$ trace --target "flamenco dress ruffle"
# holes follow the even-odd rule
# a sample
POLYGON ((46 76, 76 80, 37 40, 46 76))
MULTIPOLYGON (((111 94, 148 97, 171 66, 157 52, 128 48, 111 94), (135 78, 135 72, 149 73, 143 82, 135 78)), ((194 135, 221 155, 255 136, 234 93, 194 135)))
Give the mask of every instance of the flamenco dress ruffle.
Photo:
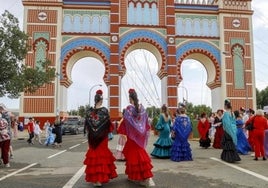
POLYGON ((126 142, 126 136, 124 135, 119 135, 119 138, 118 143, 116 147, 116 153, 115 151, 114 155, 116 159, 117 160, 125 160, 125 157, 123 153, 122 152, 126 142))
POLYGON ((268 157, 268 128, 266 131, 265 129, 265 133, 264 144, 264 148, 266 157, 268 157))
POLYGON ((208 137, 204 139, 200 138, 199 143, 200 143, 200 147, 207 148, 211 146, 211 142, 210 137, 209 139, 208 137))
POLYGON ((192 157, 190 145, 187 141, 183 142, 174 141, 174 142, 171 149, 171 160, 174 161, 178 162, 183 161, 191 161, 193 160, 192 157))
POLYGON ((247 155, 250 150, 251 152, 251 148, 245 135, 242 129, 243 128, 238 128, 237 131, 237 144, 236 149, 238 153, 245 155, 247 155))
POLYGON ((213 148, 220 149, 221 149, 221 143, 224 132, 223 128, 222 126, 218 126, 217 128, 216 126, 216 130, 213 143, 213 148))
POLYGON ((241 160, 236 150, 235 144, 234 144, 231 136, 226 132, 225 131, 223 136, 222 143, 222 148, 223 150, 221 154, 221 158, 222 160, 230 163, 235 163, 233 162, 239 161, 241 160))
POLYGON ((171 154, 171 147, 173 142, 171 138, 170 137, 166 138, 163 138, 159 137, 157 141, 154 144, 155 147, 152 152, 151 155, 155 157, 162 158, 170 158, 171 154))
POLYGON ((152 171, 151 171, 153 167, 151 163, 151 160, 148 154, 145 149, 142 148, 138 145, 132 140, 128 138, 127 137, 127 141, 123 150, 123 153, 126 159, 126 168, 125 172, 128 176, 128 180, 142 181, 147 179, 153 177, 152 171))
POLYGON ((104 140, 103 140, 96 149, 89 148, 86 154, 84 162, 84 165, 86 165, 85 174, 86 174, 85 179, 88 182, 96 183, 97 182, 101 183, 105 183, 109 182, 109 180, 114 178, 117 177, 116 168, 115 164, 114 163, 116 159, 115 158, 112 153, 108 148, 108 138, 104 140))

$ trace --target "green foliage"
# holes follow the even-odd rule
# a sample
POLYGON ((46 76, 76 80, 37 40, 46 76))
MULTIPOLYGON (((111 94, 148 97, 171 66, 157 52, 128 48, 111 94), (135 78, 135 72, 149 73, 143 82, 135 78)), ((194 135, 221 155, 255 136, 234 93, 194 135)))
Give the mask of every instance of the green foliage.
POLYGON ((191 119, 195 119, 196 116, 199 115, 204 112, 208 115, 212 113, 212 109, 209 107, 205 105, 198 105, 194 106, 192 103, 188 103, 186 109, 187 107, 187 114, 191 119))
POLYGON ((154 118, 156 115, 158 117, 160 114, 160 108, 157 108, 154 106, 150 107, 148 107, 146 108, 146 112, 147 112, 149 117, 154 118))
POLYGON ((260 91, 257 89, 256 90, 257 106, 257 108, 261 108, 262 109, 263 107, 268 105, 268 87, 266 87, 266 88, 260 91))
POLYGON ((28 36, 24 32, 20 30, 18 20, 17 18, 7 11, 5 11, 0 17, 0 70, 1 74, 0 79, 0 97, 7 96, 11 98, 16 98, 20 96, 20 92, 35 92, 38 88, 47 83, 51 82, 55 77, 55 69, 50 67, 49 68, 50 61, 45 59, 42 63, 42 69, 26 67, 23 63, 23 59, 24 59, 29 49, 28 43, 28 36))
POLYGON ((151 126, 152 130, 155 130, 155 126, 157 125, 159 118, 159 116, 155 116, 152 121, 151 126))

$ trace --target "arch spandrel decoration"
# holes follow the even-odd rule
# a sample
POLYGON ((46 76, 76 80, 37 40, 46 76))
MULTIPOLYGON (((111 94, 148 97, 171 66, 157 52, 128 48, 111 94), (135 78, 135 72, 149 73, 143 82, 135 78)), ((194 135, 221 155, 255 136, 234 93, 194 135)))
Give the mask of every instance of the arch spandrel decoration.
MULTIPOLYGON (((110 49, 103 43, 94 39, 91 39, 86 38, 82 39, 77 39, 68 43, 62 48, 61 55, 61 84, 65 86, 65 87, 69 87, 70 86, 72 82, 70 78, 70 76, 67 69, 68 67, 68 63, 71 58, 78 53, 87 51, 94 55, 91 56, 94 57, 101 61, 104 64, 105 68, 104 81, 108 86, 109 82, 109 76, 110 70, 109 72, 110 66, 109 68, 110 53, 110 49)), ((82 58, 81 56, 80 54, 80 58, 82 58)), ((86 57, 88 56, 83 56, 86 57)))
POLYGON ((137 45, 138 46, 143 49, 146 49, 146 43, 147 44, 153 48, 154 48, 154 50, 150 50, 155 56, 156 57, 158 62, 159 68, 158 74, 160 78, 165 74, 167 67, 166 55, 167 53, 166 48, 167 50, 167 44, 165 39, 157 33, 146 30, 136 30, 138 31, 133 31, 124 35, 120 38, 119 45, 120 60, 119 67, 119 71, 122 77, 124 75, 126 70, 125 63, 124 63, 126 55, 132 50, 138 49, 137 45), (132 46, 135 49, 131 49, 132 46))
MULTIPOLYGON (((201 58, 209 59, 213 64, 215 72, 214 70, 213 72, 209 74, 212 75, 214 71, 214 78, 212 78, 208 79, 207 86, 211 89, 221 86, 221 77, 220 56, 220 52, 217 48, 210 44, 202 41, 190 41, 192 42, 187 42, 182 45, 178 47, 176 54, 177 64, 177 73, 178 77, 177 80, 177 84, 179 84, 183 79, 183 78, 181 74, 181 66, 183 62, 183 60, 190 58, 197 59, 195 60, 200 60, 200 56, 199 58, 195 58, 197 54, 201 54, 201 58)), ((207 71, 209 70, 206 67, 207 71)), ((200 62, 203 63, 204 65, 204 62, 200 62)))

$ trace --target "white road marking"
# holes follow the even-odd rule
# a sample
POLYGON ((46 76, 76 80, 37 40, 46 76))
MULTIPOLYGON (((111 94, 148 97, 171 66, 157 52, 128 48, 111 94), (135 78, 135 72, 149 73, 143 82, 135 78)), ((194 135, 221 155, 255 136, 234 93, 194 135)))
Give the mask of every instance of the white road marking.
POLYGON ((86 140, 81 143, 85 143, 89 141, 87 140, 86 140))
POLYGON ((85 166, 86 168, 85 164, 83 167, 79 169, 76 173, 63 187, 64 188, 72 188, 79 179, 83 174, 85 170, 85 166))
POLYGON ((70 149, 70 150, 74 148, 79 146, 81 144, 77 144, 68 148, 70 149))
POLYGON ((23 168, 8 174, 8 175, 1 177, 0 180, 1 181, 16 174, 25 170, 32 167, 33 166, 37 165, 39 163, 33 163, 23 168))
POLYGON ((227 166, 231 167, 240 171, 256 177, 263 180, 268 182, 268 177, 262 175, 246 169, 240 167, 233 164, 228 163, 221 160, 217 158, 211 157, 209 158, 215 161, 219 162, 226 165, 227 166))
POLYGON ((67 151, 68 150, 65 150, 61 151, 46 158, 48 158, 49 159, 61 154, 67 151))

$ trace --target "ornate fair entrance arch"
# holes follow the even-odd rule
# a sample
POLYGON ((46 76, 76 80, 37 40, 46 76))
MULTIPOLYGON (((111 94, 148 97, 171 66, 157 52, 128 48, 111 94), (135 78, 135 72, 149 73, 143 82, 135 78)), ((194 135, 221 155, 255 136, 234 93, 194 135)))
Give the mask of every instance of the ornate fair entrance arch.
POLYGON ((118 118, 120 114, 120 84, 126 70, 124 61, 127 54, 138 48, 143 48, 153 53, 157 60, 159 67, 158 75, 162 84, 162 102, 167 104, 173 112, 177 106, 177 86, 183 80, 180 69, 182 61, 186 59, 196 59, 204 65, 208 73, 208 86, 212 91, 212 109, 222 108, 224 99, 228 98, 232 101, 234 109, 243 106, 248 108, 256 106, 254 71, 252 35, 252 19, 251 0, 224 0, 220 1, 214 0, 194 0, 188 1, 182 0, 56 0, 22 0, 25 9, 24 24, 24 29, 29 34, 32 47, 24 61, 27 66, 38 66, 38 60, 46 58, 51 60, 59 75, 52 84, 45 85, 33 94, 23 93, 20 104, 20 117, 34 116, 43 121, 54 118, 58 113, 62 116, 67 112, 66 97, 67 88, 72 84, 69 72, 75 61, 83 57, 94 57, 101 61, 105 67, 104 81, 108 87, 109 107, 112 118, 118 118))

